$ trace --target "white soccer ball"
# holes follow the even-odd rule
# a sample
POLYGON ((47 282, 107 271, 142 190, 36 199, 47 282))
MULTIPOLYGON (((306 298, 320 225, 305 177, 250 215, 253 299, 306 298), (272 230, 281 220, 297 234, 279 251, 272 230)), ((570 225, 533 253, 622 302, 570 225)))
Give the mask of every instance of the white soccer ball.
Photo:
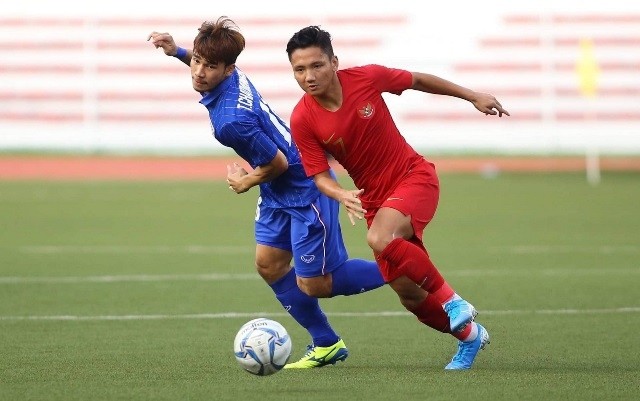
POLYGON ((234 342, 234 352, 236 359, 241 367, 248 372, 257 375, 264 376, 273 374, 281 370, 290 358, 292 350, 292 342, 285 328, 279 323, 273 320, 265 318, 258 318, 250 321, 244 324, 237 333, 234 342))

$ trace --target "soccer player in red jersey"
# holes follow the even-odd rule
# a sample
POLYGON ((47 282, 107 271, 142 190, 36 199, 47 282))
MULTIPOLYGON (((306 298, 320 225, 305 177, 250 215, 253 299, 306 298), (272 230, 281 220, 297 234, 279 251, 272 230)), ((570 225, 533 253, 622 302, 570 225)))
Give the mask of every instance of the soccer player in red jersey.
POLYGON ((489 342, 489 334, 484 327, 474 321, 477 312, 473 306, 457 294, 444 279, 432 262, 422 240, 424 230, 435 214, 439 197, 439 182, 434 165, 426 160, 409 145, 396 126, 382 96, 384 92, 400 95, 406 89, 457 97, 468 101, 485 115, 509 115, 493 95, 476 92, 432 75, 375 65, 370 65, 338 70, 338 60, 333 51, 330 34, 316 26, 309 26, 295 33, 287 44, 287 52, 295 78, 302 89, 306 92, 294 108, 291 118, 292 135, 300 151, 306 174, 313 178, 320 191, 344 204, 352 224, 363 216, 368 224, 367 241, 372 249, 384 278, 399 296, 401 303, 423 323, 437 330, 451 334, 459 340, 457 353, 445 368, 451 370, 470 369, 478 352, 489 342), (326 153, 334 157, 348 172, 357 189, 345 190, 331 175, 326 153))

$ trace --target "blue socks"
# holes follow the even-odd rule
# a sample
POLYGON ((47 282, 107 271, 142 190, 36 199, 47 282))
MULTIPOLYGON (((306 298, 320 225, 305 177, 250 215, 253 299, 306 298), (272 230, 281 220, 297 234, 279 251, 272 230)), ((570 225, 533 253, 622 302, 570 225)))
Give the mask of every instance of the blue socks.
MULTIPOLYGON (((277 281, 270 285, 278 300, 291 316, 303 327, 308 331, 315 346, 326 347, 332 345, 339 341, 339 337, 330 325, 326 316, 320 307, 318 299, 309 296, 302 292, 297 285, 295 272, 292 268, 287 274, 277 281)), ((359 259, 350 259, 332 272, 332 296, 343 295, 347 296, 362 293, 380 287, 385 284, 376 262, 359 259)))
POLYGON ((339 337, 331 327, 325 314, 320 308, 318 299, 307 295, 301 291, 297 285, 295 272, 293 267, 287 274, 277 281, 270 285, 278 300, 291 316, 303 327, 308 331, 311 336, 314 345, 322 347, 326 347, 334 344, 339 341, 339 337))
POLYGON ((385 282, 379 270, 376 262, 359 259, 349 259, 335 270, 331 272, 332 276, 332 296, 343 295, 347 296, 361 293, 383 286, 385 282))

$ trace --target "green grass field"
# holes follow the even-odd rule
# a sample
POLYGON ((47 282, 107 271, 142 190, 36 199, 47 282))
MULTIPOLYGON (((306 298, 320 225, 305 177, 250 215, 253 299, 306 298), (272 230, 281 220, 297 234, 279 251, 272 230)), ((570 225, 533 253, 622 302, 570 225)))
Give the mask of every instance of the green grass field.
MULTIPOLYGON (((232 354, 232 342, 238 327, 251 318, 268 315, 284 324, 293 338, 294 358, 302 356, 309 337, 281 308, 253 268, 253 220, 256 192, 236 196, 221 182, 0 182, 0 400, 504 400, 638 400, 640 369, 640 175, 636 173, 608 173, 598 187, 589 186, 582 174, 506 174, 490 180, 473 175, 443 175, 441 206, 425 237, 433 259, 450 283, 480 310, 479 320, 490 330, 492 342, 468 372, 445 372, 443 368, 457 348, 453 338, 428 329, 403 310, 392 291, 385 287, 366 294, 320 301, 334 326, 346 341, 352 355, 343 364, 310 371, 284 371, 270 377, 255 377, 240 370, 232 354)), ((344 216, 343 231, 352 256, 369 258, 364 225, 350 226, 344 216)))

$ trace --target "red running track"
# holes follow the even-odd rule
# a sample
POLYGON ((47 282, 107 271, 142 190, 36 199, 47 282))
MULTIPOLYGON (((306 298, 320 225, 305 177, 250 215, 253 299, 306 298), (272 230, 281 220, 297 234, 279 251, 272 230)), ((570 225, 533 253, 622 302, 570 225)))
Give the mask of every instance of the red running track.
MULTIPOLYGON (((249 169, 245 162, 238 157, 138 157, 60 156, 0 156, 0 180, 180 180, 220 180, 226 177, 228 164, 236 162, 249 169)), ((586 163, 584 157, 434 157, 429 159, 436 164, 438 172, 450 172, 487 173, 499 171, 508 172, 556 172, 585 171, 586 163)), ((600 167, 602 171, 640 171, 640 157, 600 157, 600 167)), ((336 171, 340 173, 343 169, 337 164, 336 171)))

